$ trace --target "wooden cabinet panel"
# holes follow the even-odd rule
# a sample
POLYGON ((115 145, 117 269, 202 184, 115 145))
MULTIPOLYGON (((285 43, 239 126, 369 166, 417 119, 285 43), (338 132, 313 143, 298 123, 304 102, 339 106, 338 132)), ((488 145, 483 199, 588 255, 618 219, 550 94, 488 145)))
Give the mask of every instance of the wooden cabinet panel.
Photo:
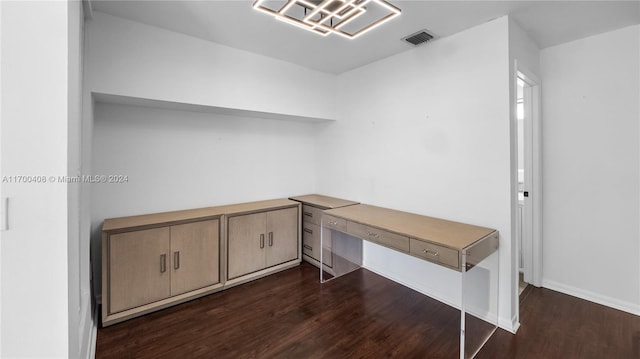
POLYGON ((266 213, 259 213, 230 217, 228 221, 228 278, 231 279, 263 269, 266 263, 265 261, 264 250, 267 240, 265 231, 267 218, 266 213))
POLYGON ((211 220, 171 226, 171 295, 177 295, 218 283, 220 282, 219 263, 219 219, 211 220))
POLYGON ((170 244, 170 232, 168 227, 158 228, 110 235, 109 246, 109 313, 115 313, 159 300, 170 296, 170 260, 169 256, 170 244))
POLYGON ((272 211, 266 213, 267 219, 267 237, 266 266, 268 267, 286 262, 298 258, 298 207, 290 208, 272 211))

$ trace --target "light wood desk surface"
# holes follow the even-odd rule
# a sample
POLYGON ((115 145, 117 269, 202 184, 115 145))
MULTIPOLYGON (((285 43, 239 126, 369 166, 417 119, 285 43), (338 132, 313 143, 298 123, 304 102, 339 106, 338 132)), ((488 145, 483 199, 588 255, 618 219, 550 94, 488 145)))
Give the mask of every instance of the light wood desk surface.
POLYGON ((364 204, 358 204, 340 208, 326 210, 324 213, 337 217, 386 230, 410 237, 442 245, 453 249, 460 250, 469 246, 495 232, 495 229, 483 227, 405 212, 364 204))

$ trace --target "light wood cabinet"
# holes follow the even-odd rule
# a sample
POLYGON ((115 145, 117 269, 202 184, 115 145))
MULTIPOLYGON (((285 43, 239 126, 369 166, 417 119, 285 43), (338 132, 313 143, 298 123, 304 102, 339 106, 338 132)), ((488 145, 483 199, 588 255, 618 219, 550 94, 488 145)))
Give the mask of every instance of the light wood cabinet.
POLYGON ((228 260, 228 279, 230 280, 261 271, 268 268, 292 261, 299 261, 299 206, 250 214, 235 215, 228 218, 227 232, 228 260))
POLYGON ((109 313, 116 313, 166 298, 170 296, 170 274, 167 270, 167 256, 170 250, 170 231, 168 227, 158 228, 129 232, 111 235, 109 241, 109 289, 108 293, 109 313))
POLYGON ((113 234, 108 237, 108 291, 109 314, 116 313, 215 284, 220 282, 219 269, 219 219, 113 234))
POLYGON ((119 218, 105 219, 102 230, 102 325, 106 326, 202 296, 266 275, 298 265, 301 261, 300 240, 300 203, 286 199, 271 200, 119 218))
POLYGON ((212 219, 146 229, 120 229, 114 233, 108 232, 103 233, 103 325, 107 325, 165 306, 173 301, 183 301, 195 292, 210 289, 220 286, 220 218, 212 219))

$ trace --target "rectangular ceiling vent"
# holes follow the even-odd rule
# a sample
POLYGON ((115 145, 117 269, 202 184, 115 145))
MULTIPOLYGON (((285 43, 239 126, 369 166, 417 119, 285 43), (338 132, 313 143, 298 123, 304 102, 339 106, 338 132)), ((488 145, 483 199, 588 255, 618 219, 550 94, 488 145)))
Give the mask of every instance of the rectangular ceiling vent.
POLYGON ((416 46, 427 42, 433 39, 435 37, 434 36, 430 34, 425 30, 421 30, 402 39, 403 40, 416 46))

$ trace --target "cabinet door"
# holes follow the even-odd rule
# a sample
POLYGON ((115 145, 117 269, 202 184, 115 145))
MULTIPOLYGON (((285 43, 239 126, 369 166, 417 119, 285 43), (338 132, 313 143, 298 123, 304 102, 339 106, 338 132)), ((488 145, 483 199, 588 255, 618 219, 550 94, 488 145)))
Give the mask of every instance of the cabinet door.
POLYGON ((215 284, 219 282, 219 219, 184 224, 171 227, 171 295, 177 295, 215 284))
POLYGON ((110 235, 109 243, 109 273, 109 313, 114 313, 164 299, 170 296, 170 274, 169 265, 170 231, 168 227, 164 227, 110 235))
POLYGON ((267 239, 266 266, 268 267, 280 264, 298 258, 298 207, 284 209, 267 212, 267 239))
POLYGON ((266 213, 257 213, 253 214, 236 216, 228 218, 228 279, 232 279, 240 276, 260 270, 265 268, 265 257, 266 235, 265 231, 266 225, 266 213))

